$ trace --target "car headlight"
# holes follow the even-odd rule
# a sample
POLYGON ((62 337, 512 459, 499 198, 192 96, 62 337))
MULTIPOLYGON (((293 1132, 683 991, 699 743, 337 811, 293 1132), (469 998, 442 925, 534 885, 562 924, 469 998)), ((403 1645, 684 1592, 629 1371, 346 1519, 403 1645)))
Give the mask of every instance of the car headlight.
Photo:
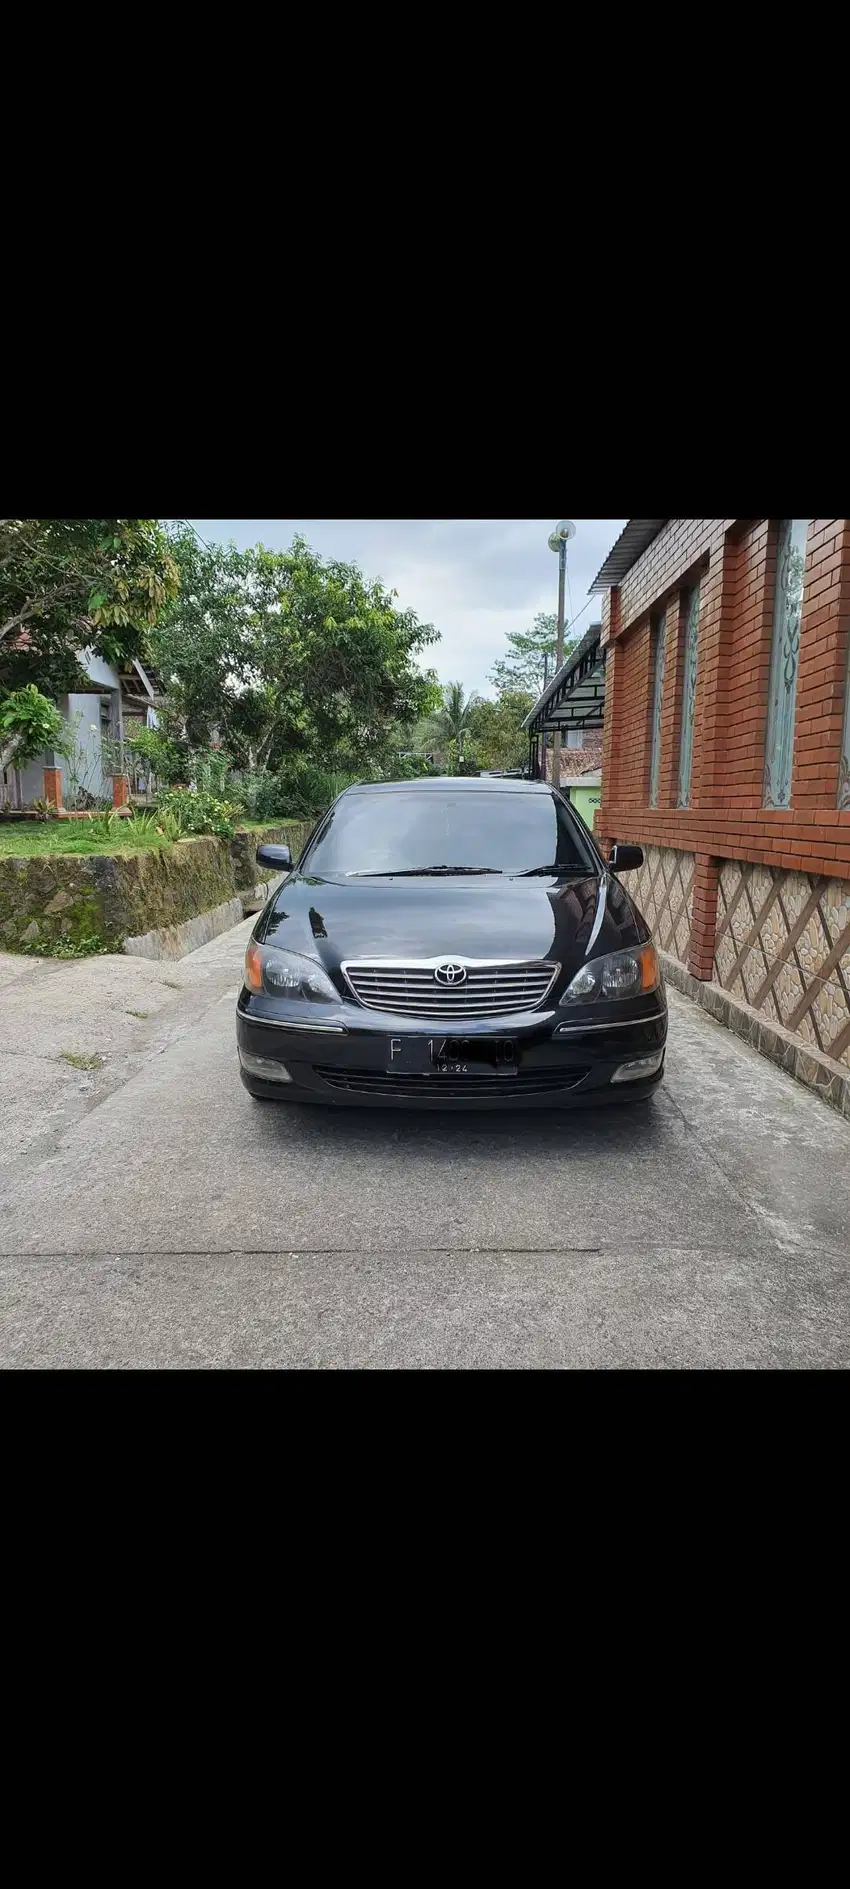
POLYGON ((661 988, 661 973, 656 950, 653 944, 647 943, 639 947, 606 955, 585 964, 574 977, 559 1002, 564 1006, 645 995, 661 988))
POLYGON ((316 961, 296 953, 261 945, 252 940, 245 953, 244 980, 248 989, 255 994, 263 993, 311 1002, 340 1002, 340 996, 327 974, 316 961))

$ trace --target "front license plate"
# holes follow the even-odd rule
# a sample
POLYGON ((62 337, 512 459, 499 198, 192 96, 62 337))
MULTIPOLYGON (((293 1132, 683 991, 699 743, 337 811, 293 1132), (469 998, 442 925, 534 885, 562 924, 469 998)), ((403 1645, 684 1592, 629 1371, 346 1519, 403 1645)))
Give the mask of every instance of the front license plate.
POLYGON ((388 1057, 386 1067, 388 1073, 420 1073, 436 1077, 447 1076, 457 1077, 490 1075, 501 1078, 511 1078, 517 1074, 518 1053, 515 1041, 509 1038, 471 1037, 445 1037, 437 1035, 429 1038, 399 1036, 388 1038, 388 1057))

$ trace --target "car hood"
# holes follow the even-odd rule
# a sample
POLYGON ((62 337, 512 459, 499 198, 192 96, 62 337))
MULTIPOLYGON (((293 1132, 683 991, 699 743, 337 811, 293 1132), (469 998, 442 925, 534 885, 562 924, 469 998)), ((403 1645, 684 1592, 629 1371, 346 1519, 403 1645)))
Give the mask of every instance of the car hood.
POLYGON ((586 959, 643 941, 650 932, 619 881, 608 873, 565 879, 482 878, 352 879, 305 877, 295 871, 284 882, 259 919, 254 935, 271 945, 316 957, 343 991, 340 966, 349 959, 458 957, 558 961, 569 978, 586 959))

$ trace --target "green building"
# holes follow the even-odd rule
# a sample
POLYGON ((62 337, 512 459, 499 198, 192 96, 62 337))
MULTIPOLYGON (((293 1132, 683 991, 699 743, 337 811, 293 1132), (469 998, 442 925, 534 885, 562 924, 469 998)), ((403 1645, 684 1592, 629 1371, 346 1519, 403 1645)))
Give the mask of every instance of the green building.
POLYGON ((588 828, 593 831, 595 813, 601 803, 601 769, 596 769, 570 779, 562 779, 562 791, 568 794, 571 804, 574 806, 588 828))

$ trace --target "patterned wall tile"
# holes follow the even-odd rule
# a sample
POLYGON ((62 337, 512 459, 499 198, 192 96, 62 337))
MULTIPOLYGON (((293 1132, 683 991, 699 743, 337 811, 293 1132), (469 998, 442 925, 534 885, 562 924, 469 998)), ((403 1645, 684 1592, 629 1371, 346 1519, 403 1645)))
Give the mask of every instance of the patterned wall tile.
POLYGON ((831 940, 824 927, 817 907, 797 939, 796 946, 796 953, 804 978, 808 981, 820 974, 821 968, 831 949, 831 940))
POLYGON ((822 1049, 850 1067, 850 884, 728 860, 723 864, 719 876, 714 978, 726 989, 792 1031, 800 1041, 822 1049))
POLYGON ((821 903, 824 914, 831 930, 835 933, 842 931, 850 924, 850 885, 832 879, 828 884, 821 903))
POLYGON ((731 972, 736 956, 736 952, 731 936, 727 933, 723 938, 719 940, 716 948, 715 969, 715 974, 720 982, 725 985, 727 977, 731 972))
POLYGON ((756 865, 752 868, 750 880, 751 895, 759 907, 763 905, 773 888, 773 879, 769 869, 756 865))
POLYGON ((788 918, 793 926, 808 902, 811 888, 811 881, 808 876, 794 872, 785 872, 782 876, 780 895, 781 901, 788 918))
POLYGON ((805 987, 802 976, 793 961, 786 961, 779 970, 774 987, 782 1021, 787 1027, 790 1019, 799 1006, 805 994, 805 987))
POLYGON ((848 1023, 847 987, 836 978, 818 980, 813 996, 811 1015, 813 1023, 821 1040, 821 1047, 830 1054, 832 1045, 848 1023))
POLYGON ((768 965, 783 954, 787 941, 788 931, 779 906, 776 903, 768 913, 759 931, 759 941, 762 953, 768 965))
POLYGON ((817 1048, 826 1047, 819 1041, 819 1037, 810 1013, 806 1013, 800 1018, 794 1032, 797 1037, 817 1048))
POLYGON ((660 947, 686 965, 689 952, 693 898, 694 854, 648 846, 645 850, 644 866, 630 880, 636 900, 660 947))

